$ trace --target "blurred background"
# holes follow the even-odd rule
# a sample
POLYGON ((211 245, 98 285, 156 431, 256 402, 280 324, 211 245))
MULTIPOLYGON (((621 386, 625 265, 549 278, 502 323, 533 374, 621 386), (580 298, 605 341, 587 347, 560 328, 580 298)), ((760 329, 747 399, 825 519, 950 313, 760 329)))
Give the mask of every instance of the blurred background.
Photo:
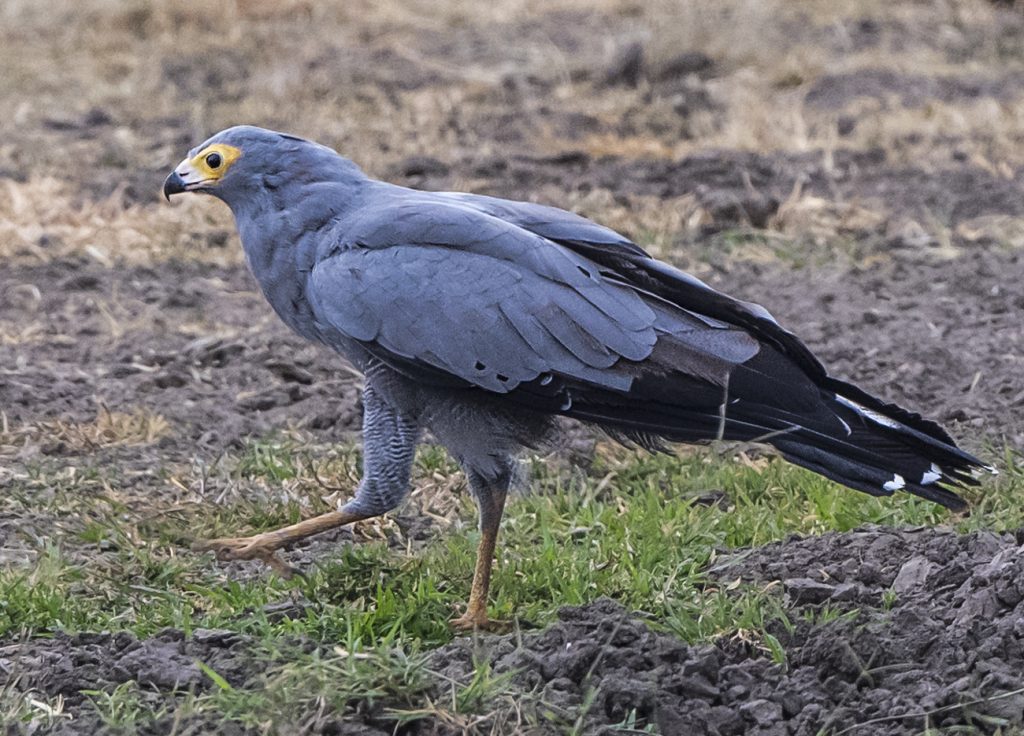
MULTIPOLYGON (((46 333, 105 352, 134 354, 133 342, 197 339, 245 324, 264 311, 259 302, 175 317, 193 298, 212 303, 223 288, 196 281, 192 296, 167 296, 169 271, 216 265, 233 288, 249 288, 228 212, 216 202, 192 197, 168 207, 159 198, 160 181, 190 148, 223 127, 243 122, 285 130, 332 145, 377 177, 416 187, 468 190, 565 206, 621 230, 646 248, 747 299, 761 300, 810 342, 837 372, 952 422, 1020 443, 1024 379, 1020 379, 1020 248, 1024 243, 1024 15, 1013 4, 971 0, 874 2, 752 0, 694 1, 416 2, 192 1, 6 0, 0 11, 0 256, 7 267, 87 268, 89 290, 119 294, 114 301, 57 294, 36 282, 68 278, 45 269, 8 283, 3 333, 25 367, 55 362, 53 342, 25 337, 46 333), (112 276, 125 264, 149 268, 142 306, 112 276)), ((71 410, 69 402, 7 389, 8 414, 23 421, 71 410)), ((111 404, 139 402, 121 390, 124 374, 98 394, 111 404)))
POLYGON ((517 719, 563 703, 557 733, 790 733, 850 732, 864 717, 929 733, 941 713, 953 727, 993 731, 1021 720, 1020 451, 1024 447, 1024 12, 1019 4, 989 0, 0 0, 0 727, 8 717, 25 727, 8 733, 396 733, 393 706, 409 710, 407 733, 522 733, 517 719), (567 431, 563 451, 533 459, 534 493, 511 502, 503 530, 491 614, 552 626, 534 639, 538 655, 481 670, 468 639, 452 642, 447 622, 470 585, 476 515, 461 472, 440 450, 423 447, 408 505, 288 553, 309 575, 288 583, 242 562, 223 565, 189 550, 195 539, 244 534, 324 511, 353 489, 359 475, 360 378, 277 320, 248 275, 230 214, 220 201, 180 196, 170 205, 159 196, 163 179, 193 146, 230 124, 248 123, 295 133, 334 147, 374 176, 414 188, 466 190, 572 208, 733 295, 763 304, 810 345, 834 374, 938 420, 966 447, 1003 469, 1001 477, 967 493, 971 515, 955 517, 909 497, 871 500, 742 446, 648 457, 602 440, 585 429, 567 431), (763 573, 716 572, 723 550, 788 541, 753 551, 763 573), (632 623, 603 594, 692 645, 688 654, 632 623), (630 667, 591 690, 590 673, 630 667), (711 700, 722 722, 700 730, 711 700), (375 722, 372 732, 343 721, 353 715, 375 722), (993 697, 976 720, 968 707, 993 697))
MULTIPOLYGON (((16 180, 58 178, 76 186, 78 195, 100 200, 120 188, 124 203, 151 203, 162 174, 188 148, 224 126, 244 122, 290 130, 338 148, 377 175, 429 184, 498 189, 513 195, 574 201, 598 188, 620 195, 672 197, 689 193, 671 184, 640 186, 637 162, 674 160, 711 149, 776 153, 780 165, 799 153, 879 150, 891 166, 945 167, 959 160, 1006 179, 1020 162, 1022 18, 1009 4, 969 0, 878 2, 751 0, 630 2, 626 0, 478 3, 460 1, 315 3, 303 0, 236 0, 221 3, 94 0, 6 1, 0 9, 2 43, 3 175, 16 180), (586 160, 609 157, 623 161, 624 172, 602 177, 586 160), (535 174, 523 173, 518 157, 536 159, 535 174)), ((942 202, 933 202, 936 217, 949 224, 942 202)), ((599 207, 597 194, 578 206, 599 207)), ((842 162, 826 161, 828 174, 842 162)))

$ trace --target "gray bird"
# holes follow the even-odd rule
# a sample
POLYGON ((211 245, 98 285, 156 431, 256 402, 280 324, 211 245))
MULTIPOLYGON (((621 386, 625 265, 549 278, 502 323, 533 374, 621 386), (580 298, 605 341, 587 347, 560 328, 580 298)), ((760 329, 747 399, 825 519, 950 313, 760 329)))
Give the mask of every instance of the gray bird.
POLYGON ((421 192, 370 179, 356 165, 327 147, 287 134, 242 125, 223 130, 192 151, 165 180, 163 193, 202 192, 223 200, 233 212, 248 264, 272 308, 297 334, 337 351, 364 374, 363 475, 352 499, 336 511, 253 537, 220 539, 200 545, 223 560, 262 559, 284 574, 290 572, 276 551, 320 531, 382 514, 396 507, 408 494, 415 447, 427 428, 461 464, 479 508, 481 536, 468 609, 451 623, 458 628, 487 627, 487 595, 497 533, 518 452, 548 436, 558 415, 598 425, 619 440, 658 450, 664 441, 689 443, 717 439, 768 442, 790 461, 847 486, 879 497, 903 490, 956 510, 965 505, 953 490, 976 482, 971 470, 987 467, 957 446, 939 425, 830 376, 815 356, 762 307, 732 298, 660 261, 614 231, 558 208, 469 194, 421 192))

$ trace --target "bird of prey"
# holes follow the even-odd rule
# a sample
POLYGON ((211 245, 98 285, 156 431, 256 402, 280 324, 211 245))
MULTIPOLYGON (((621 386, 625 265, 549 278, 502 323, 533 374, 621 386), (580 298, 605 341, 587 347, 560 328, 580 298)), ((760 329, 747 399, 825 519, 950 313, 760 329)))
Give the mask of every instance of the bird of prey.
POLYGON ((497 533, 518 452, 548 436, 560 415, 599 426, 618 439, 656 450, 666 442, 691 443, 717 439, 767 442, 786 459, 847 486, 879 497, 903 490, 955 510, 965 506, 955 490, 976 482, 972 470, 986 466, 958 446, 939 425, 831 376, 807 347, 759 305, 740 301, 651 256, 627 238, 578 215, 549 206, 455 192, 423 192, 374 180, 332 149, 292 135, 242 125, 222 131, 191 151, 164 181, 164 195, 199 191, 224 201, 233 212, 248 265, 277 315, 294 331, 341 354, 364 375, 363 474, 352 499, 335 511, 253 537, 218 539, 200 545, 223 559, 260 559, 287 574, 276 551, 320 531, 382 514, 396 507, 408 493, 415 446, 427 428, 463 467, 479 509, 480 544, 468 606, 452 625, 464 629, 488 626, 487 597, 497 533))

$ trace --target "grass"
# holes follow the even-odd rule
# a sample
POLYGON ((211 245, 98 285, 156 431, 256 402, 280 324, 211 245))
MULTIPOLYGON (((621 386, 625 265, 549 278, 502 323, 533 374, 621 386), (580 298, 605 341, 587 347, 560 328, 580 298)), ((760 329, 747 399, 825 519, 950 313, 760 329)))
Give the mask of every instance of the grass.
MULTIPOLYGON (((129 680, 116 687, 110 692, 99 690, 85 690, 81 693, 88 696, 104 724, 109 727, 116 728, 130 728, 143 720, 150 708, 143 698, 138 684, 134 680, 129 680)), ((163 713, 155 713, 151 714, 159 717, 163 713)))
MULTIPOLYGON (((696 0, 514 1, 484 6, 462 0, 334 4, 248 0, 232 3, 11 0, 0 7, 0 99, 12 113, 0 122, 7 168, 0 175, 0 259, 12 268, 72 259, 112 269, 180 260, 234 268, 242 263, 227 213, 218 203, 194 197, 168 206, 158 199, 159 182, 187 148, 221 127, 243 121, 297 131, 338 148, 380 177, 405 156, 430 154, 453 166, 453 188, 508 187, 496 192, 567 206, 630 235, 645 247, 702 275, 740 260, 812 267, 835 260, 859 265, 884 256, 886 225, 897 215, 883 202, 831 201, 795 191, 764 230, 734 229, 706 238, 708 216, 693 193, 669 197, 624 192, 612 184, 577 191, 570 181, 516 191, 516 182, 473 177, 474 161, 577 150, 629 159, 674 158, 718 148, 779 152, 882 148, 891 164, 943 168, 954 148, 974 165, 1009 179, 1022 162, 1020 97, 937 100, 906 108, 890 100, 858 99, 831 110, 804 104, 804 94, 828 75, 880 68, 910 77, 998 79, 1022 67, 1019 34, 1000 31, 995 6, 982 0, 913 3, 729 0, 710 9, 696 0), (639 39, 654 74, 682 50, 708 53, 716 63, 706 88, 714 106, 683 119, 677 111, 677 89, 643 80, 634 90, 600 83, 616 51, 639 39), (866 17, 879 24, 878 43, 859 46, 846 36, 866 17), (563 111, 597 121, 593 133, 563 123, 563 111), (840 137, 837 115, 855 116, 856 128, 840 137)), ((148 637, 167 627, 227 629, 247 636, 262 665, 257 678, 238 683, 210 669, 208 690, 176 693, 172 713, 139 682, 85 694, 102 724, 126 733, 160 719, 225 718, 262 731, 284 730, 303 719, 322 725, 337 713, 387 702, 400 722, 428 715, 464 733, 514 730, 520 715, 512 702, 499 724, 493 703, 512 701, 507 682, 482 665, 470 683, 451 683, 442 701, 422 701, 428 651, 452 639, 445 622, 466 599, 477 538, 474 510, 459 473, 445 453, 428 447, 418 455, 414 494, 405 516, 432 520, 426 542, 390 518, 357 525, 354 543, 319 549, 306 577, 288 582, 245 567, 228 569, 187 550, 192 539, 265 530, 329 508, 359 477, 357 448, 312 446, 308 437, 285 434, 248 443, 209 467, 190 464, 160 449, 180 428, 142 406, 81 421, 46 419, 20 425, 0 411, 0 518, 2 560, 19 560, 0 568, 0 641, 106 629, 148 637), (60 451, 54 457, 26 452, 39 444, 60 451)), ((839 488, 809 473, 734 447, 653 458, 603 446, 590 469, 570 472, 537 460, 533 492, 509 504, 493 584, 492 615, 543 627, 562 606, 610 594, 660 627, 693 643, 740 635, 782 664, 786 655, 765 625, 784 614, 774 592, 708 578, 720 550, 874 523, 1002 530, 1024 525, 1019 499, 1024 479, 1018 456, 1006 450, 1003 476, 971 494, 972 516, 955 518, 911 497, 877 500, 839 488), (725 494, 723 506, 694 503, 710 490, 725 494)), ((16 282, 6 291, 13 317, 0 321, 0 353, 53 340, 41 278, 39 284, 16 282)), ((67 703, 11 681, 0 686, 0 718, 45 730, 69 719, 67 703)), ((960 223, 958 238, 1020 248, 1020 217, 989 217, 960 223)), ((98 329, 114 338, 129 328, 116 301, 95 295, 98 329)), ((618 728, 627 734, 648 728, 628 713, 618 728)), ((161 318, 155 305, 133 317, 144 324, 161 318)), ((200 336, 222 324, 178 326, 200 336)), ((583 729, 579 717, 562 715, 569 733, 583 729)), ((929 221, 938 240, 951 233, 929 221)), ((844 615, 826 608, 819 620, 844 615)))
MULTIPOLYGON (((803 94, 825 76, 880 68, 930 78, 1000 77, 1021 69, 1020 39, 1012 29, 997 34, 997 10, 982 0, 913 3, 731 0, 709 8, 698 0, 514 2, 486 8, 462 0, 341 4, 252 0, 221 6, 188 1, 57 0, 42 5, 16 0, 0 9, 0 63, 9 71, 0 82, 0 98, 14 114, 0 124, 15 177, 0 182, 0 255, 8 262, 44 262, 73 255, 111 265, 177 258, 238 264, 236 248, 209 247, 210 237, 222 243, 229 226, 216 203, 192 200, 169 207, 158 201, 159 181, 188 148, 214 131, 243 120, 294 130, 351 153, 375 176, 406 155, 429 155, 454 163, 483 151, 501 155, 552 153, 581 148, 596 156, 674 158, 721 147, 766 152, 882 148, 894 163, 941 165, 948 157, 951 136, 973 163, 1010 177, 1021 161, 1021 100, 933 99, 925 105, 903 107, 872 98, 847 101, 859 121, 854 131, 839 139, 835 109, 803 104, 803 94), (641 41, 654 74, 683 50, 706 53, 717 62, 709 89, 717 111, 696 110, 684 120, 674 109, 676 95, 640 84, 637 89, 607 88, 599 81, 617 51, 632 40, 641 41), (505 144, 509 132, 493 123, 510 109, 507 82, 521 78, 542 81, 543 94, 524 86, 511 103, 522 111, 511 140, 529 140, 528 146, 505 144), (547 11, 574 19, 588 44, 530 31, 547 11), (599 130, 577 135, 565 132, 551 108, 570 109, 599 121, 599 130), (864 17, 878 22, 877 44, 856 45, 848 35, 864 17), (921 29, 909 37, 900 28, 921 29)), ((681 214, 701 219, 692 202, 662 202, 643 207, 643 219, 600 208, 609 221, 646 241, 644 230, 657 226, 655 251, 678 224, 657 222, 681 214)), ((800 235, 821 225, 819 212, 808 221, 791 211, 787 227, 800 235)), ((572 205, 572 192, 537 192, 530 196, 572 205)), ((0 339, 24 341, 32 324, 0 339)), ((616 192, 603 188, 591 194, 611 200, 616 192)), ((850 212, 828 213, 829 218, 847 219, 850 212)))
POLYGON ((271 663, 256 687, 235 688, 221 681, 205 705, 214 709, 226 718, 248 726, 271 723, 279 727, 310 720, 310 714, 321 713, 325 719, 343 713, 353 701, 371 709, 380 700, 411 702, 428 687, 429 682, 422 658, 415 653, 411 655, 386 640, 366 651, 353 636, 345 647, 337 646, 327 652, 304 653, 299 650, 268 652, 271 663))
POLYGON ((86 451, 121 445, 145 445, 154 443, 161 437, 169 433, 169 425, 164 418, 145 409, 139 409, 132 412, 112 412, 102 405, 98 409, 96 419, 91 422, 75 423, 58 419, 41 422, 35 425, 11 431, 0 429, 0 455, 8 448, 14 448, 19 445, 42 442, 60 444, 72 451, 86 451))
MULTIPOLYGON (((238 575, 181 546, 191 537, 261 530, 295 518, 302 509, 286 494, 256 502, 196 503, 177 514, 138 519, 130 504, 93 516, 78 534, 58 535, 39 551, 35 565, 0 570, 0 640, 46 637, 58 631, 128 631, 143 639, 163 629, 226 629, 249 637, 254 654, 267 662, 257 679, 231 684, 212 673, 213 687, 201 694, 180 693, 180 708, 249 725, 287 722, 291 718, 318 712, 324 718, 350 708, 402 703, 400 718, 423 717, 425 705, 416 699, 431 679, 425 654, 453 638, 446 622, 467 598, 477 537, 471 503, 449 458, 429 447, 418 455, 415 482, 423 488, 439 476, 449 481, 433 489, 434 498, 414 497, 413 508, 439 508, 445 495, 465 527, 442 532, 419 546, 389 544, 369 529, 360 544, 339 543, 300 578, 287 581, 264 573, 238 575), (287 602, 295 603, 286 615, 276 613, 287 602)), ((739 635, 782 664, 786 655, 765 626, 785 616, 775 591, 711 580, 706 573, 721 549, 763 544, 796 535, 846 530, 869 523, 901 526, 948 524, 960 529, 1010 529, 1024 524, 1024 512, 1014 500, 1024 484, 1024 470, 1008 452, 1002 476, 973 494, 974 512, 958 519, 910 496, 878 500, 840 488, 814 474, 732 446, 657 457, 602 445, 586 474, 561 472, 541 460, 534 462, 534 491, 509 502, 492 588, 491 614, 529 628, 550 623, 559 607, 610 596, 649 616, 652 625, 695 643, 739 635), (709 491, 723 492, 725 504, 701 505, 693 501, 709 491)), ((353 474, 359 463, 353 448, 324 449, 326 460, 316 468, 295 460, 293 439, 277 437, 249 445, 223 467, 224 478, 306 488, 353 474)), ((454 723, 471 723, 508 684, 484 669, 473 682, 453 684, 450 702, 428 706, 454 723)), ((139 690, 126 684, 114 691, 87 694, 109 725, 155 716, 138 702, 139 690)), ((11 693, 25 718, 41 718, 42 711, 11 693)), ((824 609, 823 622, 842 614, 824 609)))
MULTIPOLYGON (((949 522, 943 511, 910 496, 878 500, 842 489, 818 476, 773 459, 709 451, 654 457, 606 447, 585 478, 557 472, 537 462, 534 493, 511 500, 503 525, 491 615, 542 625, 560 605, 584 603, 603 593, 665 621, 668 628, 690 641, 706 640, 736 627, 761 629, 760 598, 708 587, 702 572, 714 559, 717 549, 761 545, 787 536, 847 530, 868 523, 902 526, 949 522), (709 489, 724 491, 728 507, 692 503, 709 489)), ((36 566, 0 572, 0 635, 55 630, 127 630, 144 637, 166 626, 220 628, 260 634, 298 633, 328 642, 356 631, 364 645, 391 631, 433 646, 451 639, 444 622, 468 593, 477 535, 471 521, 476 510, 462 491, 455 498, 466 528, 440 535, 417 550, 396 549, 383 541, 344 545, 295 581, 260 574, 230 581, 207 557, 181 551, 190 539, 257 531, 290 522, 307 511, 291 498, 192 505, 173 515, 137 519, 130 505, 98 510, 74 536, 60 536, 39 550, 36 566), (290 593, 300 594, 313 604, 304 619, 273 622, 257 613, 240 617, 239 611, 256 611, 290 593)), ((975 499, 975 513, 954 523, 959 529, 1015 527, 1024 515, 1011 501, 1021 476, 1014 465, 975 499)), ((310 482, 309 472, 290 459, 290 443, 273 440, 248 446, 237 459, 235 473, 251 481, 258 469, 270 483, 287 478, 310 482)), ((315 472, 353 473, 359 455, 345 450, 315 472)), ((429 478, 439 472, 439 454, 430 448, 417 461, 417 476, 429 478)), ((314 499, 313 510, 327 508, 314 499)))

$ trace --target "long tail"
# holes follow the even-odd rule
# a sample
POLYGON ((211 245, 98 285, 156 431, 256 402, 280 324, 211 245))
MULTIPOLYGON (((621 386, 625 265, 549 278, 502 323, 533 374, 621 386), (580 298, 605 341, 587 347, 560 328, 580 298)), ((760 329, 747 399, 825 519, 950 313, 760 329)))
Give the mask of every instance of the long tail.
POLYGON ((978 484, 971 471, 977 468, 991 469, 949 441, 926 434, 890 416, 837 393, 823 401, 825 409, 842 424, 838 432, 834 427, 804 427, 770 441, 789 460, 847 486, 878 496, 905 491, 952 509, 963 509, 966 505, 953 489, 978 484))
MULTIPOLYGON (((975 469, 995 470, 961 449, 939 425, 829 376, 824 366, 798 338, 779 325, 763 307, 733 299, 676 268, 591 232, 588 238, 561 237, 559 242, 601 265, 651 299, 652 307, 661 299, 679 308, 743 330, 760 343, 761 349, 754 357, 734 367, 724 389, 687 374, 686 367, 671 358, 673 340, 692 357, 700 354, 701 344, 670 328, 625 395, 583 386, 564 385, 556 411, 591 422, 654 449, 662 438, 672 441, 693 442, 718 438, 746 441, 761 440, 775 446, 788 459, 845 485, 875 495, 889 495, 901 489, 956 510, 966 505, 955 491, 977 483, 972 474, 975 469), (664 341, 669 347, 663 359, 656 354, 664 341)), ((551 401, 558 386, 547 386, 548 394, 527 387, 528 403, 551 401)))
POLYGON ((638 378, 628 395, 617 397, 607 393, 573 392, 575 399, 567 414, 597 424, 645 446, 656 447, 660 438, 676 442, 697 442, 715 439, 764 442, 777 448, 786 459, 854 489, 881 497, 903 490, 955 510, 966 506, 955 490, 978 483, 971 471, 992 468, 958 447, 941 426, 892 404, 887 404, 852 385, 830 378, 815 382, 775 350, 768 349, 733 372, 726 390, 710 389, 707 384, 679 374, 638 378))

